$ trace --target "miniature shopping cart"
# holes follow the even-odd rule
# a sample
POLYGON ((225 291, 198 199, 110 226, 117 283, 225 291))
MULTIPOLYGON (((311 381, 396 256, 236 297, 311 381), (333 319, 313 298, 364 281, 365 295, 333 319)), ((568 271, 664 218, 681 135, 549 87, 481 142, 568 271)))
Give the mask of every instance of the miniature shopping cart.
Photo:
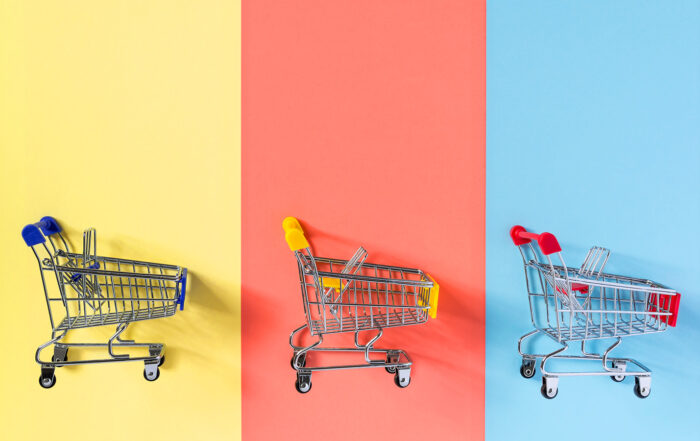
POLYGON ((295 218, 287 217, 283 223, 286 241, 297 258, 306 323, 291 333, 289 341, 294 353, 290 363, 297 373, 296 388, 299 393, 307 393, 311 388, 311 375, 314 371, 381 367, 394 376, 395 384, 403 389, 409 385, 412 362, 404 351, 397 349, 378 349, 373 346, 382 335, 385 328, 413 325, 427 322, 429 316, 435 319, 437 309, 439 285, 428 275, 421 270, 366 263, 367 252, 360 247, 350 260, 343 260, 315 257, 299 223, 295 218), (364 363, 347 365, 308 366, 307 354, 315 351, 342 352, 358 352, 364 354, 364 363), (336 333, 354 333, 354 348, 320 347, 324 335, 336 333), (295 335, 307 328, 311 336, 317 337, 317 341, 308 346, 298 346, 294 344, 295 335), (359 342, 359 332, 373 330, 378 332, 365 345, 359 342), (369 354, 382 354, 382 358, 372 358, 369 354))
POLYGON ((96 230, 90 228, 84 232, 82 254, 71 253, 68 245, 56 220, 50 217, 44 217, 38 223, 25 226, 22 232, 23 239, 36 256, 46 299, 52 331, 50 340, 37 349, 35 359, 41 366, 40 385, 45 388, 51 388, 56 382, 55 368, 69 365, 133 361, 144 361, 144 377, 149 381, 155 381, 160 375, 159 368, 165 360, 164 345, 159 343, 140 343, 119 338, 131 322, 160 318, 174 315, 178 307, 182 310, 184 304, 187 274, 187 269, 177 266, 97 256, 96 230), (116 331, 106 343, 69 343, 62 341, 70 330, 107 325, 116 325, 116 331), (68 348, 106 348, 109 356, 105 358, 68 360, 68 348), (41 352, 53 344, 53 358, 48 361, 41 359, 41 352), (143 355, 126 353, 140 347, 143 355), (50 288, 55 278, 57 289, 50 288))
POLYGON ((614 382, 620 382, 629 376, 635 379, 634 393, 641 398, 649 397, 651 389, 651 371, 638 361, 628 358, 611 357, 610 352, 621 344, 622 338, 627 337, 661 332, 676 325, 680 294, 660 284, 647 280, 609 274, 602 272, 610 254, 609 249, 592 247, 580 268, 574 269, 567 267, 561 253, 561 248, 555 236, 549 233, 536 234, 528 232, 522 226, 514 226, 510 232, 513 243, 518 247, 523 259, 532 322, 535 329, 521 337, 518 343, 518 351, 522 357, 521 376, 531 379, 535 374, 536 359, 541 358, 542 383, 541 392, 545 398, 552 399, 558 394, 558 380, 560 376, 595 375, 610 376, 614 382), (602 361, 602 371, 554 372, 546 370, 546 362, 551 359, 602 361), (544 334, 563 346, 548 354, 534 354, 523 352, 522 344, 525 339, 536 334, 544 334), (602 354, 586 352, 586 341, 616 339, 602 354), (569 343, 581 341, 581 355, 563 355, 569 343), (553 253, 558 257, 560 265, 555 265, 552 260, 553 253), (540 252, 532 245, 534 240, 537 244, 540 252), (626 370, 631 365, 635 370, 626 370))

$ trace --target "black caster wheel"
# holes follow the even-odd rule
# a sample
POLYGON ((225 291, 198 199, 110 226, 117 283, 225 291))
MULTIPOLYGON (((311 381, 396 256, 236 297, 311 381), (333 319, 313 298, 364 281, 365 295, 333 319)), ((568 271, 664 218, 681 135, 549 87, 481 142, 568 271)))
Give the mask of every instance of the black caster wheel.
POLYGON ((534 377, 536 370, 534 363, 530 364, 523 363, 520 368, 520 372, 521 376, 527 379, 534 377))
MULTIPOLYGON (((398 363, 400 359, 400 354, 393 352, 388 352, 385 361, 388 364, 398 363)), ((387 372, 391 374, 395 374, 397 371, 397 367, 395 366, 389 366, 385 367, 386 372, 387 372)))
POLYGON ((157 368, 156 367, 155 374, 151 373, 150 376, 148 372, 145 368, 143 374, 144 378, 148 381, 155 381, 159 378, 160 374, 160 370, 157 368))
POLYGON ((543 378, 543 383, 540 390, 543 397, 547 399, 554 399, 558 394, 558 388, 554 389, 550 388, 548 389, 544 380, 543 378))
POLYGON ((159 367, 163 365, 165 361, 165 355, 162 355, 159 361, 158 365, 159 367))
MULTIPOLYGON (((306 365, 306 354, 304 354, 299 359, 301 367, 305 367, 306 365)), ((296 354, 294 354, 291 359, 290 364, 292 368, 292 369, 297 370, 294 364, 295 358, 296 358, 296 354)))
POLYGON ((624 375, 615 375, 610 377, 614 382, 619 382, 617 383, 624 381, 625 377, 624 375))
POLYGON ((42 387, 47 389, 53 387, 56 382, 56 377, 52 373, 51 377, 41 375, 39 379, 39 383, 42 387))
POLYGON ((310 380, 301 382, 298 378, 295 383, 295 387, 297 391, 298 392, 304 394, 309 392, 312 386, 311 382, 310 380))
POLYGON ((55 363, 57 363, 66 362, 68 359, 67 353, 67 349, 66 348, 66 353, 64 357, 62 358, 55 355, 52 357, 52 361, 55 363))
POLYGON ((634 393, 637 397, 642 399, 647 398, 650 394, 650 388, 644 388, 644 389, 641 387, 637 376, 635 379, 634 393))
POLYGON ((400 388, 405 388, 409 386, 411 381, 410 377, 404 382, 402 383, 399 377, 399 375, 397 371, 394 376, 394 383, 400 388))

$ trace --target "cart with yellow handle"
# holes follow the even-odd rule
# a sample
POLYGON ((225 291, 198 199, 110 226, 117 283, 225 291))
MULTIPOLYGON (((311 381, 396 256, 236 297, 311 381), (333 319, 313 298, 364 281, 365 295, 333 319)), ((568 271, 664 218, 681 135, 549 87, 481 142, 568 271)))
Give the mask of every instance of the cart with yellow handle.
POLYGON ((429 317, 436 318, 439 286, 429 275, 417 269, 366 263, 367 251, 360 247, 349 260, 315 257, 298 219, 287 217, 283 222, 285 238, 298 263, 301 290, 306 322, 291 333, 289 342, 294 352, 291 362, 292 367, 297 373, 296 388, 299 393, 307 393, 311 388, 311 374, 315 371, 382 367, 392 374, 396 385, 402 388, 409 386, 412 361, 404 351, 399 349, 378 349, 373 346, 382 335, 385 328, 413 325, 427 322, 429 317), (314 351, 337 352, 356 352, 364 354, 364 362, 350 365, 309 365, 307 355, 314 351), (324 334, 354 333, 354 347, 321 347, 324 334), (307 346, 299 346, 294 343, 296 335, 305 329, 317 340, 307 346), (359 332, 373 330, 378 332, 365 345, 359 342, 359 332))

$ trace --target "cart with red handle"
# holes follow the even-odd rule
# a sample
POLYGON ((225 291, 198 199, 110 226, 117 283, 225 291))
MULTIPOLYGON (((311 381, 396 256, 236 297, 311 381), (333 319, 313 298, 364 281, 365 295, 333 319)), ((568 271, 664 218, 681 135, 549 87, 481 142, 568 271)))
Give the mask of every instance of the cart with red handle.
POLYGON ((609 250, 599 247, 592 247, 582 265, 575 269, 567 266, 562 255, 561 248, 555 236, 549 233, 535 234, 520 226, 513 226, 510 232, 511 238, 520 251, 523 261, 532 323, 535 329, 521 337, 517 348, 522 357, 521 376, 531 378, 535 375, 537 359, 541 359, 542 384, 541 393, 548 400, 557 396, 559 376, 599 375, 609 376, 617 383, 628 377, 635 377, 634 393, 642 399, 650 395, 651 371, 635 359, 611 357, 610 352, 620 345, 624 337, 662 332, 676 325, 680 294, 664 285, 648 280, 611 274, 603 272, 610 254, 609 250), (557 372, 545 369, 550 359, 563 359, 602 362, 602 370, 591 371, 557 372), (523 340, 538 334, 546 335, 562 346, 547 355, 523 352, 523 340), (603 353, 587 352, 586 341, 614 338, 613 342, 603 353), (564 354, 570 342, 581 342, 581 354, 569 355, 564 354))

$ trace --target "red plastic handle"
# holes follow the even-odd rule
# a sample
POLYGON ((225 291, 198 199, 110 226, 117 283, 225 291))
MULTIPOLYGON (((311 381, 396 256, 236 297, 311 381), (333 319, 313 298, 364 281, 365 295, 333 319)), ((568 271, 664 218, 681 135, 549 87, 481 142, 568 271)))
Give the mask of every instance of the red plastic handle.
POLYGON ((527 244, 531 242, 531 240, 536 240, 543 254, 548 255, 554 253, 561 252, 561 248, 556 238, 553 234, 547 232, 539 234, 528 232, 523 226, 516 225, 511 228, 510 235, 515 245, 519 246, 527 244))

